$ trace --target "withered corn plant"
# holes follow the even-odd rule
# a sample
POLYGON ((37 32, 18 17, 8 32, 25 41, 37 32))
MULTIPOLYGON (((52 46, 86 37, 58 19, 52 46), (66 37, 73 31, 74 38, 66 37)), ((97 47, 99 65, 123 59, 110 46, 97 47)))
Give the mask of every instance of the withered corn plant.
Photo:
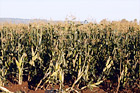
POLYGON ((39 88, 47 88, 50 86, 54 87, 55 85, 59 85, 59 92, 79 92, 83 90, 83 89, 97 87, 101 84, 104 85, 107 79, 111 81, 109 88, 114 86, 116 87, 115 91, 119 91, 120 88, 124 88, 128 86, 133 87, 138 87, 139 83, 140 73, 140 25, 134 22, 129 22, 125 20, 116 22, 115 21, 111 22, 103 21, 98 24, 91 23, 85 24, 68 20, 68 21, 57 23, 56 22, 46 23, 40 22, 40 23, 20 24, 16 25, 12 24, 3 24, 0 29, 0 76, 1 86, 4 85, 5 81, 9 79, 16 81, 20 84, 22 84, 22 81, 25 80, 29 82, 30 86, 34 86, 36 91, 39 88), (65 84, 69 86, 68 88, 65 88, 65 84), (112 84, 117 83, 117 86, 112 84))

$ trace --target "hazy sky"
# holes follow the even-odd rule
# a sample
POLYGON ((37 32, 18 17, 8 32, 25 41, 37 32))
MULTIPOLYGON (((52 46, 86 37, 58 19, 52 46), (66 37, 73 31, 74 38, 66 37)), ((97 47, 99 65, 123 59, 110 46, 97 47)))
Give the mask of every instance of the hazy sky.
POLYGON ((94 20, 99 21, 106 18, 106 19, 111 20, 120 20, 124 18, 128 20, 134 20, 135 18, 139 20, 140 20, 140 0, 0 0, 0 18, 16 18, 35 19, 46 19, 61 20, 65 20, 66 17, 72 15, 76 16, 77 20, 93 19, 94 20))

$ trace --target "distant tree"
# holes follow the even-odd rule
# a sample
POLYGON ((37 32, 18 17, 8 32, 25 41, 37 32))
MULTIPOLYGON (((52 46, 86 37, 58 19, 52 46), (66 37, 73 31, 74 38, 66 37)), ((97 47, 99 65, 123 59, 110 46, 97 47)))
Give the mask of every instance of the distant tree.
POLYGON ((84 24, 87 24, 89 22, 86 20, 85 19, 84 24))

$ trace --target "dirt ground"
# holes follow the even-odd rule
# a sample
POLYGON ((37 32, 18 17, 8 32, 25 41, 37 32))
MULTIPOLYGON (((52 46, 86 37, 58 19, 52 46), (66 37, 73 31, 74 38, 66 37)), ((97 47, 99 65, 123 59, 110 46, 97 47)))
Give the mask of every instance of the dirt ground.
MULTIPOLYGON (((49 92, 49 88, 45 90, 41 89, 39 89, 36 91, 35 92, 34 88, 29 87, 27 80, 25 83, 24 81, 22 85, 10 83, 9 82, 8 86, 6 86, 4 87, 13 92, 22 91, 24 93, 49 93, 49 92)), ((106 86, 102 86, 101 84, 101 86, 91 89, 93 90, 89 89, 86 89, 81 92, 82 93, 114 93, 115 92, 115 88, 108 89, 106 86)), ((121 93, 140 93, 140 89, 136 88, 134 89, 123 89, 120 91, 118 92, 121 93)), ((60 87, 58 86, 53 87, 56 89, 57 89, 60 87)), ((56 92, 50 92, 51 93, 58 93, 56 92)), ((67 87, 69 86, 64 86, 67 87)))
MULTIPOLYGON (((23 82, 23 84, 22 85, 10 83, 8 84, 10 85, 4 87, 6 88, 10 91, 13 92, 22 91, 24 93, 48 93, 50 92, 45 90, 41 89, 43 90, 39 89, 36 91, 34 89, 30 89, 28 86, 28 82, 23 82)), ((98 88, 93 88, 92 90, 88 89, 83 90, 82 93, 106 93, 104 90, 97 87, 98 88)), ((55 86, 55 89, 58 89, 59 87, 60 86, 55 86)), ((69 86, 64 86, 67 87, 69 86)), ((48 88, 47 90, 49 90, 48 88)), ((51 93, 52 93, 52 92, 51 91, 51 93)), ((54 91, 54 93, 55 93, 55 92, 54 91)))

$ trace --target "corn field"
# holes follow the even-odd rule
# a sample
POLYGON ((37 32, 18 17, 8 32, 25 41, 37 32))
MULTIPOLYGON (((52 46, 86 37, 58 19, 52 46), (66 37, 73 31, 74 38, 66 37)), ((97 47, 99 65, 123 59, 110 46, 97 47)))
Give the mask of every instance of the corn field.
POLYGON ((8 82, 9 79, 21 85, 23 81, 27 81, 32 84, 35 88, 33 89, 37 90, 40 88, 46 88, 52 86, 59 85, 59 92, 67 93, 74 92, 78 93, 83 90, 89 88, 97 87, 100 85, 104 85, 106 80, 111 80, 109 87, 115 86, 115 91, 118 92, 122 88, 131 87, 135 86, 140 88, 140 30, 140 26, 137 22, 119 21, 115 21, 111 22, 105 21, 98 23, 91 23, 83 24, 79 22, 69 21, 59 22, 55 23, 51 22, 50 23, 40 22, 36 22, 28 24, 14 24, 6 23, 0 25, 0 86, 5 86, 8 82), (65 88, 68 83, 70 87, 65 88), (117 83, 117 86, 112 84, 117 83))

